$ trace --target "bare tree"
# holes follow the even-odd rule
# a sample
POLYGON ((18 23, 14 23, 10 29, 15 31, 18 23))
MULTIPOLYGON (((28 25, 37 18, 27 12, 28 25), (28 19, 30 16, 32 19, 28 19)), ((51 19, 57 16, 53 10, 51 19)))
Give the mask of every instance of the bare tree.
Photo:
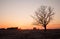
POLYGON ((49 7, 45 6, 41 6, 40 9, 39 7, 37 11, 36 11, 34 16, 32 16, 33 20, 34 18, 36 22, 33 24, 40 25, 40 24, 44 27, 44 31, 46 31, 46 27, 49 22, 51 21, 52 17, 53 14, 54 16, 53 7, 52 9, 49 5, 49 7))

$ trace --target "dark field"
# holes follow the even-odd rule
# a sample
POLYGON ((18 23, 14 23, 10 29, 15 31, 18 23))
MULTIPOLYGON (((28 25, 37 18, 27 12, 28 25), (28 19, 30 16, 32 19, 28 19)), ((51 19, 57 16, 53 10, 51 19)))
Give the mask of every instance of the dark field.
POLYGON ((42 30, 35 29, 31 30, 25 30, 13 29, 0 29, 0 39, 60 39, 60 29, 56 29, 52 30, 54 29, 49 29, 45 32, 42 30))

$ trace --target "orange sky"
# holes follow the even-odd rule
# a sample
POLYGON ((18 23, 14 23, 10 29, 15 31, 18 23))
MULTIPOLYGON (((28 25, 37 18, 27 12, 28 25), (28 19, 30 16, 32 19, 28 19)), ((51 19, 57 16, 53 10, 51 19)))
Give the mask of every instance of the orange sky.
MULTIPOLYGON (((20 25, 16 25, 12 24, 14 25, 10 25, 6 24, 8 25, 4 24, 6 25, 0 25, 0 28, 6 28, 13 27, 17 27, 23 29, 33 29, 33 27, 36 27, 38 29, 44 29, 43 26, 39 25, 41 26, 35 25, 27 25, 29 24, 25 25, 22 25, 18 26, 20 25)), ((47 27, 47 29, 60 29, 60 24, 48 24, 47 27)))
MULTIPOLYGON (((53 19, 50 23, 50 25, 49 23, 47 27, 51 29, 58 28, 60 28, 60 0, 3 0, 5 1, 0 0, 0 28, 4 28, 13 27, 19 27, 20 28, 21 27, 23 29, 30 29, 34 27, 40 28, 35 25, 32 25, 33 19, 29 16, 34 15, 35 11, 42 5, 51 6, 53 9, 54 7, 55 16, 54 14, 53 19)), ((44 27, 39 26, 42 28, 44 27)))

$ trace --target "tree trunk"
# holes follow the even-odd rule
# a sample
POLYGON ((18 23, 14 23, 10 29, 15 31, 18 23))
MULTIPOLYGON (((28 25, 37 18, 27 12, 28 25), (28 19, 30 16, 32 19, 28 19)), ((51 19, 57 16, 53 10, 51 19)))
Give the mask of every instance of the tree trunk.
POLYGON ((44 32, 48 31, 46 29, 46 25, 44 25, 44 32))

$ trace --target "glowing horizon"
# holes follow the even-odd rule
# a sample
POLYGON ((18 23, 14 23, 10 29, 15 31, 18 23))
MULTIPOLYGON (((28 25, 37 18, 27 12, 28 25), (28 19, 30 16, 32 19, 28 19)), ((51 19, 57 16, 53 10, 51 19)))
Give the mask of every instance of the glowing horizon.
POLYGON ((55 15, 54 15, 53 19, 50 23, 50 26, 48 23, 49 28, 53 28, 52 29, 56 28, 60 28, 60 17, 59 19, 60 15, 60 7, 59 3, 60 5, 60 0, 0 0, 0 6, 1 4, 0 9, 0 28, 14 27, 18 27, 21 28, 19 27, 29 29, 34 27, 35 25, 33 27, 32 23, 33 21, 32 17, 29 16, 32 15, 33 15, 36 10, 42 5, 51 6, 53 8, 54 8, 55 15), (53 27, 53 25, 54 25, 54 26, 53 27), (56 26, 55 27, 55 25, 56 25, 56 26))

